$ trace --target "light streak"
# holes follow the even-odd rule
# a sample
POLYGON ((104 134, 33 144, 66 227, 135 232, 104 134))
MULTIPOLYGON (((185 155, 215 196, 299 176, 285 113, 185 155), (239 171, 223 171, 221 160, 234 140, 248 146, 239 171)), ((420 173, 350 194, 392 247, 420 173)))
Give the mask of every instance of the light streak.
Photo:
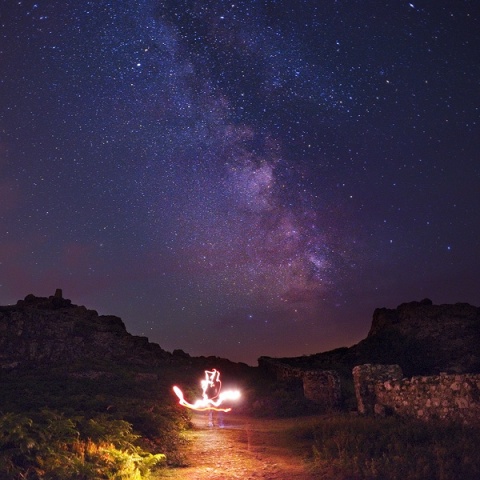
POLYGON ((241 395, 239 390, 229 390, 221 392, 220 372, 214 369, 211 371, 205 370, 205 378, 200 382, 202 387, 202 399, 198 399, 193 404, 185 400, 182 390, 177 386, 173 386, 173 390, 179 399, 179 404, 188 408, 199 411, 206 411, 210 410, 227 412, 231 411, 231 407, 221 407, 222 403, 227 400, 234 401, 238 400, 241 395))

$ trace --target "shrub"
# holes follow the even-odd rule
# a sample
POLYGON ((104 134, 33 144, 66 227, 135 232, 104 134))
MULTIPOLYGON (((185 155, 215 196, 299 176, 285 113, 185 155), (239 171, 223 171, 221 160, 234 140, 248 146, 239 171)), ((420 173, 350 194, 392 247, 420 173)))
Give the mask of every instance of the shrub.
POLYGON ((37 412, 45 409, 63 413, 66 418, 105 419, 112 421, 125 421, 133 427, 132 431, 141 436, 135 443, 148 451, 165 453, 170 464, 177 464, 180 457, 181 430, 187 427, 189 422, 185 409, 177 405, 168 380, 140 381, 136 378, 136 371, 121 365, 102 371, 98 365, 92 365, 93 371, 100 375, 91 377, 84 375, 85 371, 77 371, 74 365, 70 371, 62 367, 54 366, 49 369, 39 369, 32 371, 25 369, 12 372, 0 371, 0 409, 6 412, 21 413, 32 419, 31 412, 37 412))
POLYGON ((31 480, 60 480, 68 478, 74 480, 94 480, 114 478, 120 480, 134 480, 147 477, 152 467, 165 461, 165 455, 159 454, 154 455, 144 451, 135 444, 138 437, 132 433, 132 426, 124 421, 117 421, 102 417, 96 419, 68 418, 62 414, 51 410, 44 410, 28 417, 24 414, 7 413, 0 416, 0 478, 31 480))

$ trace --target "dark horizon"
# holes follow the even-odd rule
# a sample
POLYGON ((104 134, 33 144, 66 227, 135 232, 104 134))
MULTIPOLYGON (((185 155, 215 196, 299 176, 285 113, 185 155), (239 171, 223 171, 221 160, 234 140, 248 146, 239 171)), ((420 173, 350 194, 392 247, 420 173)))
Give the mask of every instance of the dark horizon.
POLYGON ((0 217, 0 304, 12 304, 29 293, 48 297, 58 286, 73 303, 121 317, 131 334, 145 336, 169 352, 178 348, 194 356, 217 356, 254 365, 258 356, 287 357, 307 355, 357 343, 368 334, 374 308, 394 308, 403 303, 430 298, 434 304, 461 303, 480 305, 480 61, 480 4, 468 1, 372 2, 245 0, 239 2, 175 0, 53 2, 12 2, 2 8, 0 19, 0 217))
MULTIPOLYGON (((260 355, 253 361, 248 362, 241 360, 234 360, 231 358, 217 355, 203 354, 194 355, 182 348, 178 347, 167 349, 159 345, 159 346, 171 354, 176 350, 182 351, 187 354, 193 357, 209 357, 213 356, 234 362, 246 363, 251 366, 257 366, 259 357, 286 358, 293 358, 303 356, 306 354, 298 355, 272 355, 260 355)), ((56 297, 61 298, 70 302, 72 306, 84 307, 90 310, 96 310, 84 304, 77 304, 74 300, 63 295, 63 289, 57 288, 53 294, 42 296, 30 293, 19 299, 14 303, 7 305, 0 305, 0 308, 7 307, 15 307, 17 303, 27 299, 27 305, 29 305, 27 297, 32 295, 38 299, 50 299, 56 297)), ((435 306, 452 305, 466 303, 464 302, 456 302, 448 304, 437 304, 429 298, 423 298, 418 300, 414 300, 407 302, 403 302, 395 307, 392 308, 393 310, 403 304, 421 304, 426 302, 435 306)), ((360 341, 364 340, 367 336, 367 334, 352 345, 338 345, 326 350, 316 352, 312 352, 307 355, 313 355, 321 353, 325 353, 343 347, 353 347, 360 341)), ((112 314, 107 312, 103 313, 97 311, 98 315, 110 315, 112 314)), ((369 332, 372 326, 372 322, 370 322, 367 333, 369 332)), ((134 335, 133 333, 129 331, 127 324, 126 329, 127 333, 134 335)), ((146 337, 152 343, 158 343, 150 339, 147 334, 146 337)), ((471 305, 476 308, 480 308, 475 305, 471 305)), ((117 315, 122 321, 123 321, 122 317, 117 315)), ((377 307, 380 308, 389 308, 391 307, 377 307)))

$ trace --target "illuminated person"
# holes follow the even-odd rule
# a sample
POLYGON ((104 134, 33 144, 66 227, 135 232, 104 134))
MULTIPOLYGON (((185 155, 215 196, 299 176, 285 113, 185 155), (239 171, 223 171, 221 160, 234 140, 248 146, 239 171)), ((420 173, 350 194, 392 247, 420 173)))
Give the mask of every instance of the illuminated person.
MULTIPOLYGON (((205 379, 201 383, 203 392, 203 396, 204 400, 208 402, 213 408, 213 402, 217 400, 220 394, 221 389, 220 372, 213 368, 212 371, 205 370, 205 379)), ((208 411, 208 427, 214 427, 213 418, 213 409, 208 411)), ((223 427, 223 412, 218 412, 218 422, 220 427, 223 427)))

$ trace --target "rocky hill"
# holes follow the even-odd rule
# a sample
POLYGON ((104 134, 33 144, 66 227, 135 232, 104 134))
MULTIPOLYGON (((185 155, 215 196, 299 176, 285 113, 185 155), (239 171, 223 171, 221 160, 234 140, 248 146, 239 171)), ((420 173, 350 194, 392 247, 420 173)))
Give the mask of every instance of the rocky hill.
POLYGON ((420 302, 413 302, 401 304, 395 309, 379 308, 374 311, 372 324, 367 338, 356 347, 364 356, 373 343, 377 345, 383 340, 392 347, 392 352, 384 351, 382 354, 393 360, 397 353, 402 353, 409 356, 403 361, 408 365, 408 369, 416 370, 420 373, 480 373, 480 308, 464 303, 433 305, 431 300, 426 299, 420 302))
POLYGON ((367 337, 357 344, 349 348, 341 348, 331 351, 303 357, 276 359, 261 357, 258 363, 272 371, 272 360, 284 366, 309 370, 316 369, 336 370, 348 376, 354 366, 367 363, 399 364, 406 376, 436 374, 441 372, 454 373, 480 373, 480 308, 465 303, 434 305, 430 299, 420 301, 401 304, 395 309, 379 308, 374 311, 372 325, 367 337))
MULTIPOLYGON (((45 365, 51 363, 77 364, 96 363, 124 364, 153 368, 169 364, 194 366, 197 370, 213 363, 229 370, 244 370, 246 366, 215 357, 191 357, 180 350, 169 353, 145 337, 130 335, 119 317, 107 315, 99 315, 96 311, 72 304, 70 300, 64 298, 59 288, 52 297, 37 297, 31 294, 13 305, 0 307, 0 367, 4 369, 19 366, 45 365)), ((480 373, 480 308, 464 303, 433 305, 429 299, 420 301, 401 304, 395 309, 379 308, 374 311, 372 323, 368 336, 356 345, 313 355, 293 358, 259 358, 259 365, 270 370, 277 364, 283 368, 337 370, 341 375, 350 376, 353 366, 368 363, 399 364, 406 375, 428 375, 442 372, 455 373, 480 373)))
POLYGON ((168 362, 172 355, 144 337, 134 336, 128 333, 122 320, 115 316, 99 315, 96 311, 72 304, 70 300, 63 298, 61 289, 57 289, 54 296, 47 297, 37 297, 31 294, 26 296, 24 300, 19 300, 16 305, 0 307, 0 364, 2 368, 59 362, 82 362, 86 360, 101 362, 115 362, 154 366, 162 362, 168 362))
POLYGON ((237 363, 218 357, 193 357, 179 349, 171 353, 164 350, 156 343, 151 343, 146 337, 133 335, 128 332, 121 318, 110 315, 100 315, 94 310, 72 304, 71 300, 63 298, 62 289, 57 289, 54 295, 47 297, 40 297, 30 294, 12 306, 0 306, 0 371, 34 369, 41 367, 57 366, 65 370, 75 371, 77 375, 98 376, 122 366, 142 377, 138 372, 148 372, 155 377, 160 371, 163 375, 171 371, 176 379, 198 378, 198 372, 206 369, 217 368, 230 377, 250 376, 256 369, 243 363, 237 363))

